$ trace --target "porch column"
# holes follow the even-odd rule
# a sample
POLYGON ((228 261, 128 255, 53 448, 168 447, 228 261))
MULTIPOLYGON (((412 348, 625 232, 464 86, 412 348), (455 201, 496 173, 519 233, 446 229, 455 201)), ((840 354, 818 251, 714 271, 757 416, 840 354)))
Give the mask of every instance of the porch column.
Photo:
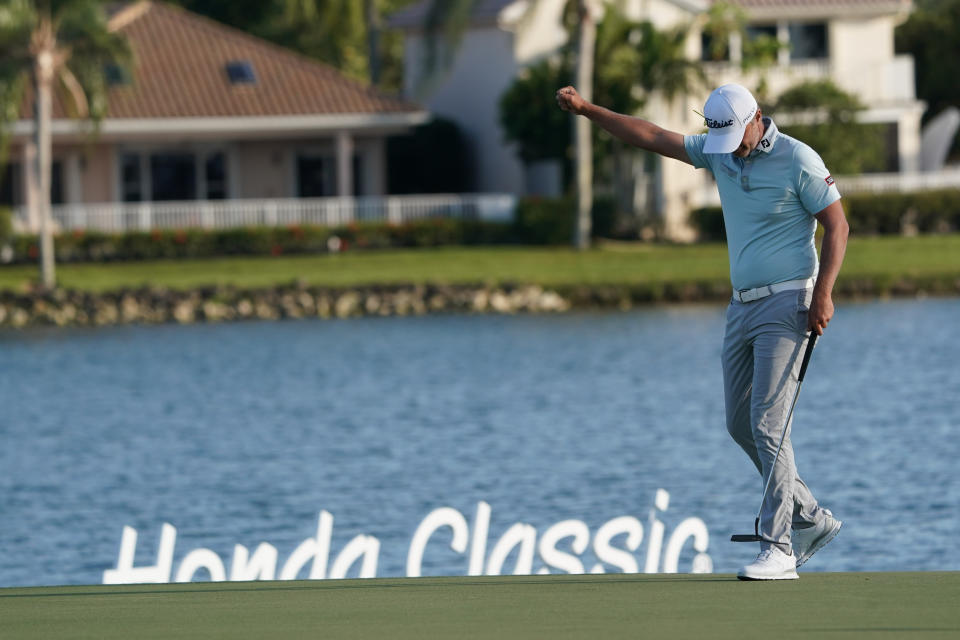
POLYGON ((63 159, 65 196, 64 200, 66 203, 75 204, 84 202, 82 160, 80 152, 71 152, 63 159))
POLYGON ((336 140, 337 182, 337 196, 353 196, 353 165, 354 143, 352 135, 348 132, 338 132, 336 140))

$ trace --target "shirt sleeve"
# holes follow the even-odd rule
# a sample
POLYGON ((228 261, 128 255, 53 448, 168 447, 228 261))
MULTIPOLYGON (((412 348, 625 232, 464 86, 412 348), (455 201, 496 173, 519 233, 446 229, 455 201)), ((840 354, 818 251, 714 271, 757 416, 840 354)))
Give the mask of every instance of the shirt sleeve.
POLYGON ((695 135, 684 135, 683 141, 686 152, 692 163, 695 168, 710 168, 708 160, 706 156, 703 152, 703 148, 707 134, 699 134, 695 135))
POLYGON ((795 155, 795 160, 797 187, 797 193, 804 208, 812 215, 817 214, 841 197, 834 180, 827 169, 821 157, 809 146, 800 144, 797 148, 795 155))

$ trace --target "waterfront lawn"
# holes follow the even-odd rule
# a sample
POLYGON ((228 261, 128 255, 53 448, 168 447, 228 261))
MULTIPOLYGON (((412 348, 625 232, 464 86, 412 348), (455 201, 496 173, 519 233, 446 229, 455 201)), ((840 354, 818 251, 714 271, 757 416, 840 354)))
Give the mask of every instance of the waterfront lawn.
MULTIPOLYGON (((701 282, 728 282, 727 248, 721 244, 675 245, 636 243, 606 243, 591 251, 579 252, 566 248, 520 247, 452 247, 433 249, 354 251, 336 255, 220 258, 216 259, 74 264, 58 265, 58 283, 66 288, 94 291, 106 291, 147 285, 186 289, 208 285, 231 285, 242 288, 261 288, 300 280, 310 285, 335 286, 404 283, 528 283, 548 286, 701 282)), ((851 238, 841 279, 871 280, 887 284, 903 280, 928 281, 948 281, 960 278, 960 234, 912 237, 851 238)), ((24 290, 37 279, 37 267, 30 265, 0 267, 0 290, 24 290)))

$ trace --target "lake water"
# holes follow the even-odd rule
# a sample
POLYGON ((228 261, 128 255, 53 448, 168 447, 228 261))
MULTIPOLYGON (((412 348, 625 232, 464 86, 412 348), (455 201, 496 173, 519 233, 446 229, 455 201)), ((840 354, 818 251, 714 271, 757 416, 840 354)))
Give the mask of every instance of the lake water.
MULTIPOLYGON (((604 522, 630 515, 643 524, 643 539, 633 554, 642 570, 655 529, 650 520, 658 488, 669 492, 669 506, 655 511, 667 537, 687 518, 699 518, 709 531, 708 555, 716 572, 732 572, 755 555, 755 546, 729 543, 729 534, 751 532, 762 486, 751 465, 725 432, 719 357, 724 308, 714 305, 548 316, 460 316, 0 332, 0 586, 101 583, 105 570, 116 568, 124 526, 137 530, 136 566, 156 564, 162 524, 176 526, 173 572, 192 549, 211 549, 229 570, 236 545, 270 544, 278 551, 277 572, 301 542, 317 533, 320 511, 333 515, 331 561, 350 540, 362 533, 379 541, 376 576, 404 576, 413 533, 431 511, 459 512, 474 534, 479 501, 490 505, 488 553, 511 524, 529 523, 541 542, 550 526, 569 519, 584 522, 592 538, 604 522)), ((813 571, 958 570, 960 423, 960 299, 843 304, 826 335, 818 345, 796 410, 793 435, 800 472, 821 502, 846 522, 839 538, 806 566, 813 571)), ((465 575, 471 550, 451 550, 451 528, 438 528, 424 548, 422 575, 465 575)), ((568 537, 555 546, 590 569, 597 561, 593 546, 568 537)), ((679 571, 690 571, 695 553, 688 541, 679 557, 679 571)), ((519 555, 515 551, 504 565, 509 573, 519 555)), ((538 552, 532 569, 546 566, 538 552)), ((612 546, 625 548, 623 535, 612 546)))

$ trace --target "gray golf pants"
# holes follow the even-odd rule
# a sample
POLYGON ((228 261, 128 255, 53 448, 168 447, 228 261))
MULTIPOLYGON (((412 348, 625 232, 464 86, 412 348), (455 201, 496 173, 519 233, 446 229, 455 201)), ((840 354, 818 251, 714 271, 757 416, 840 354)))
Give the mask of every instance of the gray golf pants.
MULTIPOLYGON (((791 527, 804 528, 818 522, 823 516, 816 500, 797 472, 789 432, 785 437, 775 467, 774 460, 796 387, 806 339, 807 310, 812 299, 812 288, 777 293, 752 302, 742 303, 733 299, 727 311, 727 322, 722 354, 727 428, 732 437, 751 459, 762 477, 761 491, 772 469, 773 476, 760 513, 760 535, 775 541, 788 554, 791 550, 791 527)), ((763 549, 770 545, 762 542, 763 549)))

